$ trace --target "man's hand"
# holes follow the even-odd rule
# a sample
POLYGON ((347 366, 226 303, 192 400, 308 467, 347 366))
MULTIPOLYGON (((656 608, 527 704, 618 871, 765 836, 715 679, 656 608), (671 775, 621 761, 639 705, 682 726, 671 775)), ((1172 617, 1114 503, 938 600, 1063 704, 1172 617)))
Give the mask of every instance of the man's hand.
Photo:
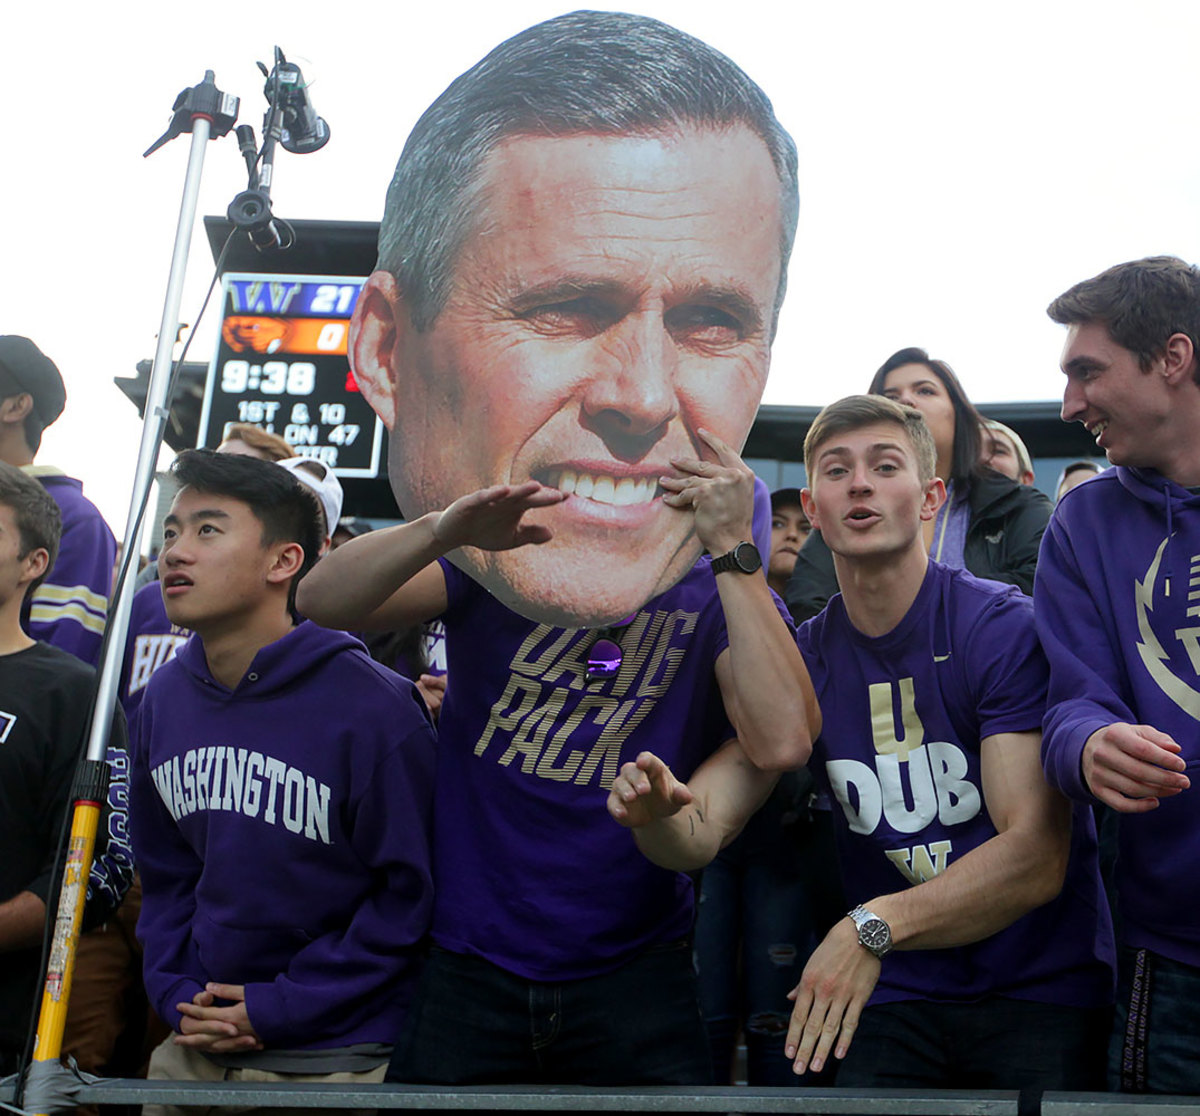
POLYGON ((544 543, 551 538, 551 531, 544 526, 522 523, 526 511, 559 503, 567 499, 567 494, 533 480, 519 485, 497 485, 462 496, 438 515, 433 530, 434 537, 450 550, 464 545, 491 551, 507 550, 526 545, 544 543))
POLYGON ((752 540, 754 474, 742 461, 738 454, 718 437, 705 429, 700 429, 697 434, 713 452, 715 460, 675 458, 670 461, 673 467, 686 475, 682 478, 662 477, 659 482, 667 494, 663 498, 664 503, 679 509, 693 508, 696 536, 711 555, 717 556, 732 550, 739 542, 752 540))
POLYGON ((785 1042, 785 1055, 794 1060, 793 1071, 800 1076, 810 1067, 816 1073, 824 1068, 831 1050, 838 1059, 844 1058, 849 1048, 862 1010, 879 979, 881 962, 858 941, 857 929, 848 917, 838 922, 810 957, 798 985, 789 995, 794 1007, 785 1042))
POLYGON ((416 683, 416 688, 423 699, 435 723, 437 722, 446 690, 447 682, 447 675, 434 675, 425 673, 421 675, 416 683))
POLYGON ((628 828, 638 828, 660 818, 672 816, 694 799, 687 785, 675 778, 668 765, 651 752, 642 752, 633 763, 624 764, 612 786, 607 802, 608 811, 617 822, 628 828))
POLYGON ((245 1003, 245 985, 229 985, 209 982, 204 991, 196 993, 191 1003, 183 1002, 175 1005, 182 1015, 180 1031, 173 1039, 176 1044, 214 1053, 243 1052, 262 1049, 264 1045, 249 1021, 245 1003), (234 1002, 228 1007, 214 1007, 214 1002, 218 998, 234 1002))
POLYGON ((1115 723, 1094 732, 1085 743, 1082 758, 1082 771, 1085 782, 1094 796, 1120 813, 1146 812, 1157 807, 1161 798, 1176 795, 1190 786, 1180 746, 1169 736, 1150 726, 1115 723))

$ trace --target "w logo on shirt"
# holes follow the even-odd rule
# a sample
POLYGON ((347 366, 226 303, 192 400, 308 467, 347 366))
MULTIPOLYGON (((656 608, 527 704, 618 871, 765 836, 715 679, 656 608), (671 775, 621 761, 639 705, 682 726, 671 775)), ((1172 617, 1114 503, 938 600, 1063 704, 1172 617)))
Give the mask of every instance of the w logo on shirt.
POLYGON ((18 719, 16 715, 5 712, 0 709, 0 744, 6 743, 9 736, 18 719))

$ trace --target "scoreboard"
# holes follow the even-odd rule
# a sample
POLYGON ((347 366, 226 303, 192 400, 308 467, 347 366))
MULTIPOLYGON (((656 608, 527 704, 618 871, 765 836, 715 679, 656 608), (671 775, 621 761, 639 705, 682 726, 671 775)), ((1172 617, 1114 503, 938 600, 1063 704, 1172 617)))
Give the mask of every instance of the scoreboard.
POLYGON ((229 273, 223 276, 221 336, 207 378, 198 435, 199 446, 213 448, 220 444, 230 423, 252 423, 285 438, 298 455, 319 458, 341 477, 378 477, 384 427, 359 390, 348 363, 347 348, 350 318, 365 278, 229 273))

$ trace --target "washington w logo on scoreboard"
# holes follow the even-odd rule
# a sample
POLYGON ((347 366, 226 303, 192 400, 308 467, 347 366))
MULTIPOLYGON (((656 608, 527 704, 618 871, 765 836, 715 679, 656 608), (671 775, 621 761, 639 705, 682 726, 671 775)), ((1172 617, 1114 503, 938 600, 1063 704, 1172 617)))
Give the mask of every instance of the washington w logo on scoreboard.
POLYGON ((223 312, 221 334, 207 379, 197 443, 203 447, 216 448, 231 423, 251 423, 281 436, 293 446, 297 455, 318 458, 342 477, 377 477, 382 455, 383 425, 359 391, 348 363, 349 322, 365 278, 230 273, 223 276, 223 312))

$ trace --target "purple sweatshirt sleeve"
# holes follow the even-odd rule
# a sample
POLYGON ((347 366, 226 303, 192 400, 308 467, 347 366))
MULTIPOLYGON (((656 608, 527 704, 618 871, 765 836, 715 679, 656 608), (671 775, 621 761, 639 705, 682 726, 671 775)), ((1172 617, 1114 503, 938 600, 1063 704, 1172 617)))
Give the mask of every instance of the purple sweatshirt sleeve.
POLYGON ((1111 636, 1104 621, 1104 611, 1090 591, 1061 514, 1055 514, 1044 536, 1036 576, 1034 599, 1037 630, 1050 665, 1050 685, 1042 748, 1043 764, 1049 783, 1075 800, 1093 800, 1083 778, 1081 764, 1085 743, 1094 732, 1112 723, 1136 721, 1121 695, 1122 684, 1116 668, 1121 659, 1111 644, 1111 636))
POLYGON ((194 895, 202 863, 183 838, 166 808, 150 775, 146 758, 152 718, 149 710, 141 709, 135 717, 131 730, 132 756, 130 783, 130 825, 134 853, 143 884, 143 900, 136 931, 144 949, 143 978, 149 1000, 162 1020, 177 1032, 180 1028, 181 1015, 174 1005, 194 998, 206 982, 192 939, 191 926, 196 908, 194 895))
POLYGON ((430 725, 422 725, 388 753, 364 781, 364 790, 349 812, 354 819, 351 843, 362 862, 374 871, 378 882, 345 926, 312 941, 294 955, 286 970, 272 981, 246 985, 246 1008, 252 1024, 267 1046, 284 1047, 300 1038, 306 1040, 317 1030, 327 1034, 350 1029, 375 1010, 380 987, 393 986, 412 974, 416 955, 431 923, 432 891, 429 850, 431 832, 434 735, 430 725))
POLYGON ((104 629, 116 549, 113 533, 93 508, 90 515, 64 514, 64 527, 57 559, 45 582, 30 595, 28 629, 31 637, 58 646, 93 666, 97 666, 104 629))

